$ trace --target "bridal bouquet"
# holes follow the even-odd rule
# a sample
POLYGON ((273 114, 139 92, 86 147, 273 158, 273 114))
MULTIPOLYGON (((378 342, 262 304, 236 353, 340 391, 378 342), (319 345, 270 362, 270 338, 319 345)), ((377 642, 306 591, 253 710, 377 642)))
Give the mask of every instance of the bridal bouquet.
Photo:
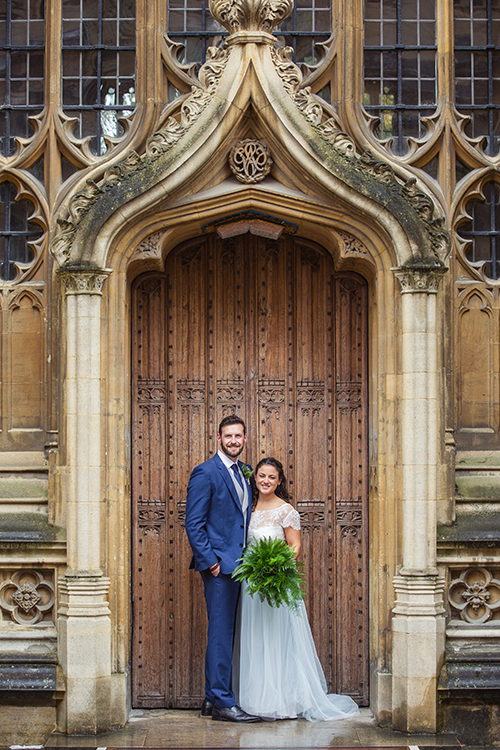
POLYGON ((302 588, 304 581, 304 573, 299 571, 298 566, 304 567, 302 563, 296 561, 294 551, 284 540, 264 538, 249 546, 245 551, 240 564, 232 574, 233 579, 240 581, 245 580, 248 584, 245 592, 253 597, 257 594, 261 601, 265 601, 272 607, 288 606, 293 612, 298 613, 298 604, 305 597, 302 588))

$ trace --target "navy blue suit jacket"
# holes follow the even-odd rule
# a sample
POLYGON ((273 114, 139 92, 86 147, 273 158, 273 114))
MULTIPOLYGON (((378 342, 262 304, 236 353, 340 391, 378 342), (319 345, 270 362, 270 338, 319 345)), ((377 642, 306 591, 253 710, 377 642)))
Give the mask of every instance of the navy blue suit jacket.
MULTIPOLYGON (((251 514, 251 490, 248 484, 248 505, 246 525, 233 480, 217 453, 215 456, 194 469, 189 480, 187 494, 185 527, 193 553, 193 558, 190 567, 200 571, 206 569, 220 561, 222 574, 231 574, 236 567, 245 547, 245 525, 247 529, 251 514)), ((238 462, 240 469, 243 462, 238 462)))

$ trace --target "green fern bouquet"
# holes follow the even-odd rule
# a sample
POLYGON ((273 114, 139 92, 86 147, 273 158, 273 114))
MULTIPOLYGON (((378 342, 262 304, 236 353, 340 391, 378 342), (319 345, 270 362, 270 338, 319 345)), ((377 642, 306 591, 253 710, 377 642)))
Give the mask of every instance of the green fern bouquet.
POLYGON ((245 580, 248 584, 245 592, 253 596, 258 595, 261 601, 266 602, 272 607, 288 606, 293 612, 298 613, 298 603, 304 599, 303 587, 305 574, 300 571, 298 566, 304 567, 302 563, 296 561, 294 550, 283 540, 279 539, 263 538, 248 547, 245 551, 240 564, 231 575, 237 581, 245 580))

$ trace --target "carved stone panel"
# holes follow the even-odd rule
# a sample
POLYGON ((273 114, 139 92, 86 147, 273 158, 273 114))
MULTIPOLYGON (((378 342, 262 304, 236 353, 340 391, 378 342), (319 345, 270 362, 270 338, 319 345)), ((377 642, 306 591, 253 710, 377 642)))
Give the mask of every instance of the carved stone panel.
POLYGON ((53 610, 55 601, 54 582, 54 571, 27 569, 19 569, 13 572, 3 571, 3 580, 0 584, 0 609, 4 620, 18 625, 31 626, 41 622, 49 623, 55 619, 53 610))

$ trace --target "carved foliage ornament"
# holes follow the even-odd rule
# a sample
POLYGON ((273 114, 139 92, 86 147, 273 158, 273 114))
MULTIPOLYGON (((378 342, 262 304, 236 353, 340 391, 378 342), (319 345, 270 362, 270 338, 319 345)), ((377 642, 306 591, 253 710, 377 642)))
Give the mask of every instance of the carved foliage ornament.
POLYGON ((14 623, 25 625, 33 625, 40 621, 44 616, 54 605, 54 588, 52 583, 44 577, 42 572, 34 570, 17 570, 9 579, 0 584, 0 608, 9 614, 14 623))
POLYGON ((428 268, 424 267, 407 267, 405 268, 393 269, 395 274, 401 285, 402 294, 407 293, 437 293, 441 278, 447 269, 443 267, 432 267, 428 268))
POLYGON ((276 25, 289 16, 293 8, 293 0, 209 0, 210 12, 231 34, 244 31, 258 31, 270 34, 276 25))
POLYGON ((76 269, 73 271, 63 269, 60 273, 65 286, 66 295, 101 295, 102 291, 103 285, 108 276, 111 271, 106 270, 88 269, 76 269))
POLYGON ((460 618, 466 622, 479 624, 486 622, 492 618, 495 611, 500 608, 500 581, 494 578, 486 568, 480 567, 475 567, 462 571, 458 579, 452 581, 448 589, 449 601, 452 608, 460 613, 460 618))
POLYGON ((307 121, 313 128, 321 140, 334 148, 337 153, 351 162, 351 167, 365 175, 369 175, 385 185, 390 190, 398 194, 415 210, 426 229, 434 255, 438 260, 447 253, 450 241, 448 233, 443 227, 443 218, 433 218, 434 210, 433 202, 427 195, 417 188, 415 178, 403 182, 397 178, 392 167, 387 163, 377 159, 367 150, 361 155, 357 153, 354 140, 339 128, 337 121, 324 109, 321 98, 312 93, 310 86, 302 87, 303 78, 301 70, 292 60, 293 47, 282 47, 277 50, 273 48, 271 54, 277 73, 281 78, 285 88, 307 121))
POLYGON ((229 157, 229 165, 233 173, 240 182, 250 184, 262 181, 269 174, 272 164, 271 154, 267 146, 259 140, 246 139, 235 144, 231 150, 229 157))

